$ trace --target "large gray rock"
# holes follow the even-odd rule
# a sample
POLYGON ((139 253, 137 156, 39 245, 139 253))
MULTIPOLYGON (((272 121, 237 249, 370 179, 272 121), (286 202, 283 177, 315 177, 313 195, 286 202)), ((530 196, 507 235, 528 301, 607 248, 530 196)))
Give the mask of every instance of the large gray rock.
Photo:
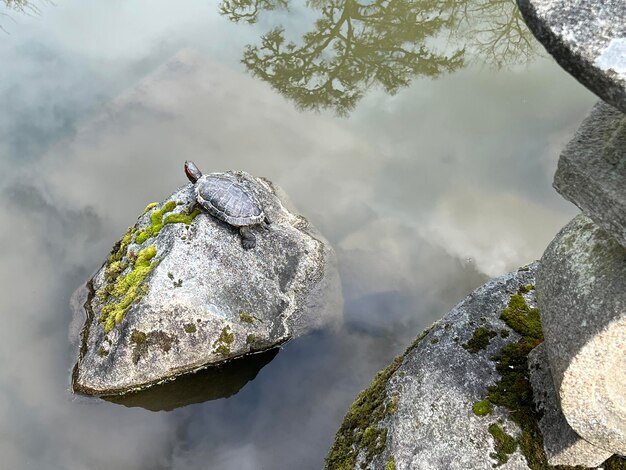
POLYGON ((491 469, 499 464, 504 469, 546 468, 541 442, 536 443, 529 462, 524 456, 519 438, 524 433, 526 443, 538 435, 525 354, 542 340, 533 287, 536 265, 492 280, 472 293, 429 330, 419 337, 406 353, 378 374, 370 386, 358 396, 344 419, 326 461, 326 469, 446 470, 491 469), (512 419, 510 410, 525 424, 522 428, 512 419), (512 410, 498 404, 509 403, 512 410), (499 317, 506 312, 507 322, 499 317), (510 328, 512 324, 521 334, 510 328))
POLYGON ((558 465, 596 467, 610 457, 613 453, 596 447, 580 437, 569 425, 560 408, 545 350, 545 345, 541 344, 529 353, 529 367, 530 371, 535 403, 542 416, 538 425, 542 432, 547 460, 550 465, 558 465))
POLYGON ((239 172, 245 186, 257 196, 272 224, 268 232, 256 228, 257 244, 253 250, 243 250, 238 231, 202 211, 186 216, 195 200, 191 183, 183 187, 161 204, 152 204, 114 248, 108 260, 88 283, 89 295, 85 306, 87 317, 82 335, 80 356, 73 374, 73 389, 78 392, 97 395, 123 394, 225 361, 274 348, 293 338, 319 328, 336 326, 341 320, 341 294, 334 253, 328 244, 303 217, 291 213, 285 206, 285 196, 268 181, 239 172))
POLYGON ((543 255, 537 277, 538 302, 541 309, 546 347, 555 388, 559 397, 562 411, 570 426, 582 437, 596 446, 613 453, 626 455, 626 249, 584 215, 579 215, 561 230, 543 255))
POLYGON ((561 154, 554 180, 554 186, 560 194, 578 206, 589 217, 618 240, 622 245, 626 247, 626 115, 613 107, 599 101, 582 124, 573 138, 561 154))
POLYGON ((607 102, 626 112, 626 3, 622 0, 516 0, 529 28, 560 65, 584 85, 607 102))

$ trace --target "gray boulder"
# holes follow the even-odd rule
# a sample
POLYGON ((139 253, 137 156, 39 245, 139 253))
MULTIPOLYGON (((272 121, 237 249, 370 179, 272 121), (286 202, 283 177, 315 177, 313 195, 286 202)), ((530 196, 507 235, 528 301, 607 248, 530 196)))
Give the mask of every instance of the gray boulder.
POLYGON ((542 340, 538 312, 535 308, 534 283, 536 264, 492 280, 475 291, 416 340, 406 353, 378 374, 370 386, 358 396, 345 417, 326 460, 326 469, 446 470, 491 469, 496 466, 506 469, 547 468, 534 410, 526 360, 527 353, 542 340))
POLYGON ((622 245, 626 247, 626 115, 608 104, 599 101, 595 106, 589 116, 583 121, 576 134, 560 155, 557 171, 554 180, 554 186, 560 194, 575 204, 589 217, 618 240, 622 245))
POLYGON ((573 430, 590 443, 609 452, 626 456, 626 249, 585 215, 579 215, 560 231, 544 253, 537 276, 537 293, 545 336, 545 345, 555 388, 558 394, 562 412, 573 430))
POLYGON ((329 245, 304 218, 289 211, 286 196, 268 181, 240 172, 243 184, 259 200, 272 223, 269 231, 256 228, 257 244, 253 250, 243 250, 238 231, 200 210, 191 211, 195 200, 191 183, 181 188, 160 204, 150 204, 137 222, 117 244, 106 262, 87 284, 88 298, 84 305, 87 316, 82 333, 79 358, 73 373, 73 387, 76 392, 95 395, 115 395, 137 390, 207 367, 275 348, 289 340, 317 329, 337 326, 341 322, 342 300, 334 253, 329 245))
POLYGON ((560 65, 584 85, 608 103, 626 113, 626 3, 622 0, 516 0, 528 26, 533 33, 560 65))
POLYGON ((541 415, 539 426, 542 432, 547 460, 550 465, 558 465, 596 467, 610 457, 612 453, 591 444, 582 438, 570 427, 561 410, 549 366, 544 344, 540 344, 529 353, 529 365, 531 382, 534 394, 534 400, 541 415))

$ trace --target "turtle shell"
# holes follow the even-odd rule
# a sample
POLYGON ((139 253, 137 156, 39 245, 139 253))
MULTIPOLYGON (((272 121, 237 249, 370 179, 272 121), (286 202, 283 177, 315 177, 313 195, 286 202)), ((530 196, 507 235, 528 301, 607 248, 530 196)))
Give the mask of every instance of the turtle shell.
POLYGON ((261 223, 265 217, 260 204, 254 196, 238 181, 234 175, 222 174, 203 175, 195 184, 194 190, 198 203, 206 209, 210 214, 227 223, 234 226, 243 226, 261 223))

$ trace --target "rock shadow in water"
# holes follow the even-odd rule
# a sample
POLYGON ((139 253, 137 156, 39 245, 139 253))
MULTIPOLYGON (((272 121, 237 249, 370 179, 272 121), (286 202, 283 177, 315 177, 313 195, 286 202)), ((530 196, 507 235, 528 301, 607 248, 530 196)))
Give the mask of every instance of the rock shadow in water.
POLYGON ((261 369, 275 358, 281 348, 273 348, 273 349, 239 358, 217 366, 213 366, 199 371, 195 373, 179 377, 173 381, 151 387, 145 390, 134 392, 119 396, 102 396, 104 400, 130 407, 141 407, 151 411, 169 411, 192 404, 229 397, 239 392, 247 383, 255 378, 261 369))

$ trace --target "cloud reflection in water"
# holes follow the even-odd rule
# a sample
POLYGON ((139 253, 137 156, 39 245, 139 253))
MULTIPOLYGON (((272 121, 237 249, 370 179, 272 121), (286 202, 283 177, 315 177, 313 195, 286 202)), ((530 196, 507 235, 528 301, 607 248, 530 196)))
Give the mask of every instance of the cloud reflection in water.
MULTIPOLYGON (((1 46, 0 56, 16 63, 0 90, 1 102, 13 103, 11 115, 0 120, 0 134, 24 145, 0 144, 2 162, 0 219, 5 229, 0 232, 3 328, 0 332, 0 448, 6 468, 176 468, 272 469, 319 468, 347 407, 372 376, 426 327, 493 272, 511 269, 540 255, 547 241, 573 212, 548 187, 558 150, 593 100, 546 61, 525 70, 492 74, 471 67, 436 81, 418 80, 391 98, 375 90, 363 98, 349 120, 300 112, 267 85, 223 63, 186 48, 170 59, 171 46, 153 51, 153 38, 144 39, 139 60, 154 57, 136 68, 138 82, 121 73, 110 79, 66 83, 76 70, 88 71, 85 58, 67 53, 68 45, 42 34, 52 57, 73 57, 55 68, 1 46), (209 170, 241 169, 270 178, 289 193, 297 207, 331 240, 337 250, 346 298, 346 327, 337 335, 315 335, 291 343, 247 385, 232 398, 156 413, 94 400, 76 399, 68 393, 69 373, 77 351, 67 343, 67 327, 71 320, 67 304, 72 291, 96 269, 118 237, 150 201, 162 199, 186 181, 180 165, 188 157, 209 170), (500 228, 509 208, 522 217, 511 232, 500 228), (99 94, 118 96, 102 108, 99 94), (50 93, 42 91, 39 73, 45 73, 50 93), (145 75, 157 57, 164 65, 145 75), (504 257, 498 244, 510 236, 504 257)), ((205 43, 202 30, 191 28, 185 40, 173 40, 177 46, 205 43)), ((170 2, 163 2, 145 12, 155 22, 170 2)), ((108 15, 125 15, 104 5, 108 15)), ((25 49, 39 47, 25 41, 25 49)))

